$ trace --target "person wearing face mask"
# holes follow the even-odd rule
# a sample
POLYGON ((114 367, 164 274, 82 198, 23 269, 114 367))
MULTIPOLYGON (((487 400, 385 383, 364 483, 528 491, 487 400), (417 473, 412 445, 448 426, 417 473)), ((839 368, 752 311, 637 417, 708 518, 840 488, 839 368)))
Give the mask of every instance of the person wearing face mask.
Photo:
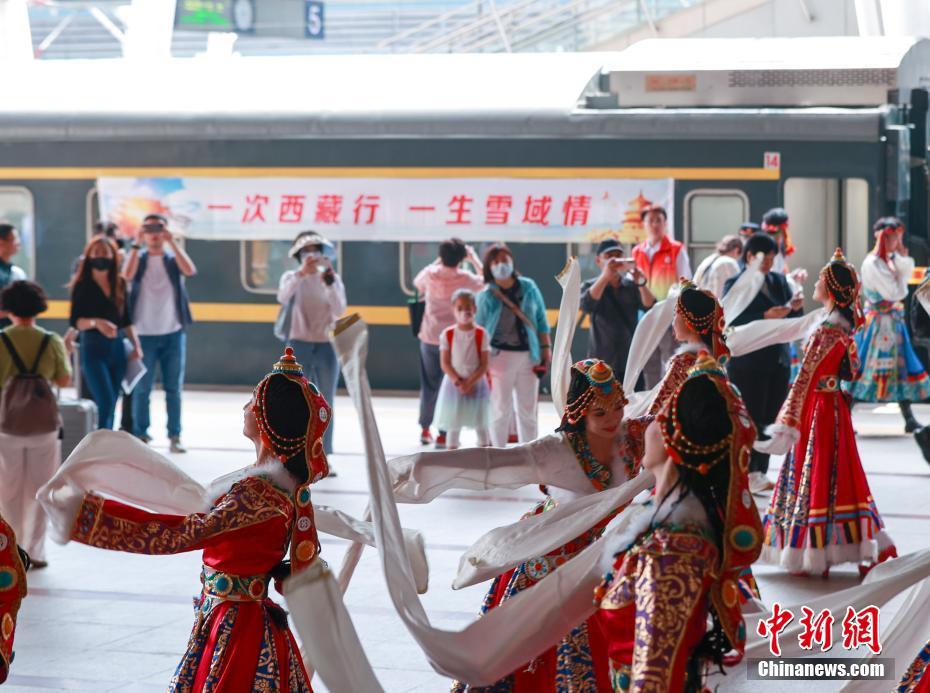
POLYGON ((80 367, 98 409, 98 428, 112 429, 115 409, 126 367, 127 356, 123 340, 125 336, 133 347, 127 358, 140 359, 143 355, 142 347, 132 325, 129 313, 126 282, 120 274, 117 264, 118 249, 114 241, 96 236, 86 247, 80 264, 70 284, 71 291, 70 326, 80 331, 80 367))
MULTIPOLYGON (((314 231, 304 231, 297 236, 289 252, 290 256, 299 263, 298 269, 285 272, 281 277, 276 300, 282 305, 282 318, 276 326, 276 335, 294 349, 295 356, 303 366, 308 379, 318 387, 327 401, 334 404, 339 371, 338 359, 328 338, 334 323, 345 312, 347 305, 345 288, 339 275, 335 271, 326 251, 332 252, 332 243, 314 231)), ((332 454, 334 422, 330 422, 323 438, 325 454, 332 454)))
POLYGON ((519 275, 515 268, 513 256, 509 248, 503 243, 495 243, 488 248, 484 256, 483 269, 486 286, 478 296, 476 320, 491 336, 491 353, 489 371, 492 385, 491 396, 491 442, 496 448, 507 445, 510 424, 516 410, 517 431, 520 443, 536 439, 538 433, 537 408, 539 381, 547 371, 551 360, 550 328, 542 295, 534 280, 519 275))
POLYGON ((487 375, 490 346, 486 331, 474 323, 476 304, 475 294, 467 289, 460 289, 453 294, 452 300, 455 324, 443 331, 440 340, 441 365, 444 375, 437 400, 436 417, 439 428, 447 432, 447 449, 455 449, 459 447, 461 428, 468 427, 476 429, 479 447, 489 446, 489 387, 487 375))
POLYGON ((193 322, 185 280, 197 274, 194 263, 169 230, 166 218, 158 213, 144 217, 141 235, 144 246, 140 251, 138 244, 133 244, 122 275, 132 285, 128 303, 131 318, 145 353, 144 360, 146 371, 132 391, 132 433, 142 441, 149 443, 150 397, 155 378, 156 369, 160 369, 167 410, 167 432, 172 453, 186 453, 181 443, 181 406, 186 354, 186 329, 193 322))

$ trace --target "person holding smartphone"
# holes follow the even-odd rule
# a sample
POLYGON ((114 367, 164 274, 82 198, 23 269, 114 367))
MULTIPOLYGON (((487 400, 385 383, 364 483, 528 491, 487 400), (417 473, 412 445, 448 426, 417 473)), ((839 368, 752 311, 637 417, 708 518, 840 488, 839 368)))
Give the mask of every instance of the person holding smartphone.
POLYGON ((160 371, 166 398, 167 418, 167 432, 172 453, 186 453, 181 441, 181 405, 186 355, 186 330, 193 321, 185 281, 196 274, 196 266, 169 229, 167 218, 159 214, 150 214, 144 218, 140 235, 143 244, 133 243, 123 272, 124 279, 130 283, 129 312, 142 346, 146 371, 132 391, 133 434, 145 442, 150 442, 150 398, 157 367, 160 371))
POLYGON ((648 310, 657 301, 647 285, 645 277, 631 258, 624 257, 623 250, 618 240, 609 237, 598 244, 595 262, 601 271, 600 276, 582 283, 580 307, 590 320, 589 339, 587 356, 602 359, 618 374, 622 375, 625 371, 628 354, 637 323, 640 311, 648 310))
MULTIPOLYGON (((286 332, 283 336, 287 344, 293 348, 296 359, 302 364, 307 378, 317 387, 334 409, 335 394, 339 373, 338 359, 329 339, 329 335, 336 320, 342 316, 347 306, 346 292, 341 277, 336 273, 328 255, 333 253, 332 243, 314 231, 303 231, 296 238, 288 254, 298 263, 298 268, 284 273, 280 280, 277 299, 289 316, 286 332)), ((334 426, 331 420, 323 438, 323 446, 325 454, 331 454, 334 426)))

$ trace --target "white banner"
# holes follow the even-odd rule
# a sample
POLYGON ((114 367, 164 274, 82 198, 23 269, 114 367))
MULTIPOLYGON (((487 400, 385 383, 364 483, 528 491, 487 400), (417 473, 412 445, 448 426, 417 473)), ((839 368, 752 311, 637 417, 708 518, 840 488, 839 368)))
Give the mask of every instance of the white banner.
POLYGON ((632 243, 645 237, 639 212, 651 204, 663 205, 672 215, 673 179, 657 179, 469 177, 407 177, 392 177, 125 178, 107 177, 97 179, 101 217, 116 222, 126 236, 135 236, 145 214, 157 212, 170 218, 172 229, 189 238, 227 240, 254 239, 292 239, 299 231, 311 228, 334 240, 433 241, 455 236, 468 241, 573 242, 597 241, 610 235, 632 243))

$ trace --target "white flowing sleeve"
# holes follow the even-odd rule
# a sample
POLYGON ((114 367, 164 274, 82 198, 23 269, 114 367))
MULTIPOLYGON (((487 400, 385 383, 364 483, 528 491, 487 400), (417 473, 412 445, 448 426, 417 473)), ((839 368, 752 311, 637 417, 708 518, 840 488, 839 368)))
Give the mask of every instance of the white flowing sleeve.
POLYGON ((571 257, 556 278, 563 291, 553 343, 551 374, 552 401, 558 417, 563 416, 570 380, 571 356, 571 347, 577 323, 580 301, 580 268, 577 258, 571 257))
POLYGON ((624 392, 628 395, 633 392, 640 374, 651 356, 658 347, 661 340, 672 324, 679 291, 679 287, 676 285, 671 288, 667 297, 653 305, 636 326, 630 346, 623 381, 624 392))
POLYGON ((750 260, 746 269, 737 279, 726 294, 719 300, 724 312, 725 324, 730 325, 751 303, 762 288, 765 281, 765 274, 759 270, 764 256, 760 253, 750 260))
POLYGON ((527 517, 517 522, 493 529, 474 543, 461 557, 458 572, 453 583, 453 589, 460 589, 492 578, 534 557, 543 555, 582 535, 620 507, 629 505, 638 494, 654 485, 654 476, 646 470, 618 487, 582 497, 563 504, 547 512, 527 517))
POLYGON ((719 301, 723 294, 725 285, 727 281, 739 273, 739 266, 737 262, 731 258, 727 257, 721 257, 719 261, 713 267, 706 283, 708 288, 719 301))
POLYGON ((862 271, 862 283, 865 288, 878 293, 886 301, 902 301, 907 295, 907 285, 914 268, 914 259, 907 256, 896 255, 893 261, 896 271, 894 272, 877 256, 871 253, 863 260, 862 271))
POLYGON ((174 464, 128 433, 100 429, 86 436, 52 477, 37 493, 37 499, 49 517, 53 540, 63 544, 68 542, 85 492, 93 491, 153 512, 185 515, 203 510, 204 488, 174 464))
POLYGON ((733 357, 741 356, 774 344, 789 343, 806 338, 826 317, 826 310, 822 308, 797 318, 790 318, 758 320, 739 326, 730 328, 726 334, 726 343, 733 357))
POLYGON ((388 461, 396 501, 407 503, 423 503, 431 501, 445 491, 453 489, 484 490, 495 488, 514 489, 533 484, 551 484, 563 489, 568 481, 568 490, 576 490, 576 484, 571 484, 569 480, 578 476, 574 454, 562 435, 557 433, 544 436, 534 441, 508 448, 471 448, 448 451, 418 453, 388 461))

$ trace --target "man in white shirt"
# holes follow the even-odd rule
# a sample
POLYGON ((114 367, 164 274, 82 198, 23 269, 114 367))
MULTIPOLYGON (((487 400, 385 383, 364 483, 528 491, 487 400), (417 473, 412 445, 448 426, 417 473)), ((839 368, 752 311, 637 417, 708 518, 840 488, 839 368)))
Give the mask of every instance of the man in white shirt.
MULTIPOLYGON (((284 273, 280 280, 277 298, 287 316, 281 337, 293 348, 296 359, 303 367, 305 375, 320 391, 334 411, 334 400, 339 371, 338 360, 329 338, 334 323, 345 312, 347 305, 345 289, 342 280, 335 271, 325 251, 332 249, 332 244, 316 232, 307 231, 299 233, 288 254, 299 263, 299 268, 284 273)), ((324 435, 323 444, 325 454, 332 454, 333 421, 331 421, 324 435)))
POLYGON ((145 248, 133 243, 123 274, 130 284, 129 307, 131 320, 142 345, 144 364, 147 370, 132 391, 133 434, 145 442, 151 441, 148 431, 150 423, 150 398, 156 367, 160 368, 168 417, 167 427, 171 453, 187 452, 181 444, 181 404, 186 354, 186 328, 193 322, 184 279, 196 274, 196 268, 190 257, 177 243, 164 216, 153 214, 144 218, 141 234, 145 248))

